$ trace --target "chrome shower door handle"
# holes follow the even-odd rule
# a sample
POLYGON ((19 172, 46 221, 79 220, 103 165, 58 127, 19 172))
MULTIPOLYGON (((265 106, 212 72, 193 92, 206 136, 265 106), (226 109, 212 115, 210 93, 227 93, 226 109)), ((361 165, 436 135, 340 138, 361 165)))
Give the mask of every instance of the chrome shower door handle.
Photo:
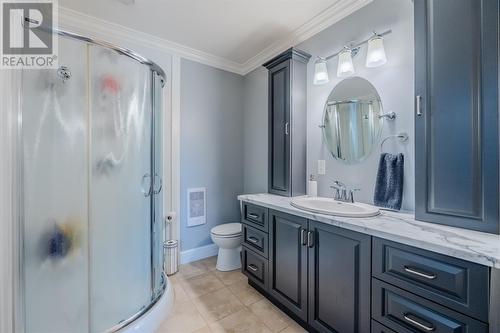
POLYGON ((141 191, 144 195, 144 197, 147 197, 151 195, 153 190, 153 183, 151 175, 148 173, 147 173, 143 175, 141 182, 141 191), (146 188, 146 180, 149 180, 149 183, 146 188))
POLYGON ((285 135, 289 135, 289 122, 286 122, 285 125, 285 135))
POLYGON ((155 172, 153 179, 153 194, 155 194, 156 195, 160 193, 162 189, 162 178, 156 173, 155 172), (156 189, 155 187, 158 185, 158 186, 156 189), (158 178, 158 183, 157 181, 158 178))

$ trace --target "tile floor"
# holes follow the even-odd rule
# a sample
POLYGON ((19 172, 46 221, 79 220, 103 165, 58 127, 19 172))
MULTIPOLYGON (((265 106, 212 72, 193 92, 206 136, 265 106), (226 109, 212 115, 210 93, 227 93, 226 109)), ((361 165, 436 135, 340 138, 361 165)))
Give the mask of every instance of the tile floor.
POLYGON ((206 259, 181 266, 179 272, 173 276, 169 277, 174 289, 175 301, 172 311, 159 328, 157 333, 204 333, 209 332, 216 333, 223 332, 266 333, 271 332, 294 333, 301 333, 306 331, 261 295, 247 283, 247 279, 239 270, 230 272, 220 272, 215 269, 216 257, 206 259))

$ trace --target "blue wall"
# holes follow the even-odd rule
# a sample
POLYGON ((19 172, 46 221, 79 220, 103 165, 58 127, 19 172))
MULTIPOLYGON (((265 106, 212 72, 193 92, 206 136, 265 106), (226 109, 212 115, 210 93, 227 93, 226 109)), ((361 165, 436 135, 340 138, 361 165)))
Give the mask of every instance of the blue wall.
POLYGON ((242 76, 183 59, 181 65, 181 206, 180 216, 181 228, 181 249, 184 251, 212 243, 210 237, 210 229, 216 225, 223 223, 239 221, 239 204, 235 196, 243 192, 243 80, 242 76), (187 189, 194 187, 207 187, 207 224, 194 227, 187 227, 187 189))
POLYGON ((253 193, 267 193, 268 189, 268 73, 267 69, 263 67, 259 67, 244 77, 244 83, 244 154, 244 192, 248 194, 253 193))

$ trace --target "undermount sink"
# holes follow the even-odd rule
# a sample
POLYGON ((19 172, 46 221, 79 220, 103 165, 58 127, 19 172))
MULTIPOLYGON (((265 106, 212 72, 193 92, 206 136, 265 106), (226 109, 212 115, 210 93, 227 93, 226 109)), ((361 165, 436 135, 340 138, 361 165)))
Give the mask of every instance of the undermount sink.
POLYGON ((351 203, 339 201, 330 198, 314 197, 302 197, 293 199, 292 198, 291 205, 297 208, 316 213, 338 216, 345 217, 371 217, 379 214, 379 208, 370 205, 359 203, 351 203))

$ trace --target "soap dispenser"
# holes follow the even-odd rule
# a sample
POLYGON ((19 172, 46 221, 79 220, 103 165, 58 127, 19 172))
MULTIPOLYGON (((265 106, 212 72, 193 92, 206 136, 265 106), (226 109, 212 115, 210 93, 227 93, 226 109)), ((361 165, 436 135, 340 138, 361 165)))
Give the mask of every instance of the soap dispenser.
POLYGON ((317 195, 317 182, 314 175, 312 174, 311 174, 308 182, 307 191, 307 195, 311 197, 316 197, 317 195))

